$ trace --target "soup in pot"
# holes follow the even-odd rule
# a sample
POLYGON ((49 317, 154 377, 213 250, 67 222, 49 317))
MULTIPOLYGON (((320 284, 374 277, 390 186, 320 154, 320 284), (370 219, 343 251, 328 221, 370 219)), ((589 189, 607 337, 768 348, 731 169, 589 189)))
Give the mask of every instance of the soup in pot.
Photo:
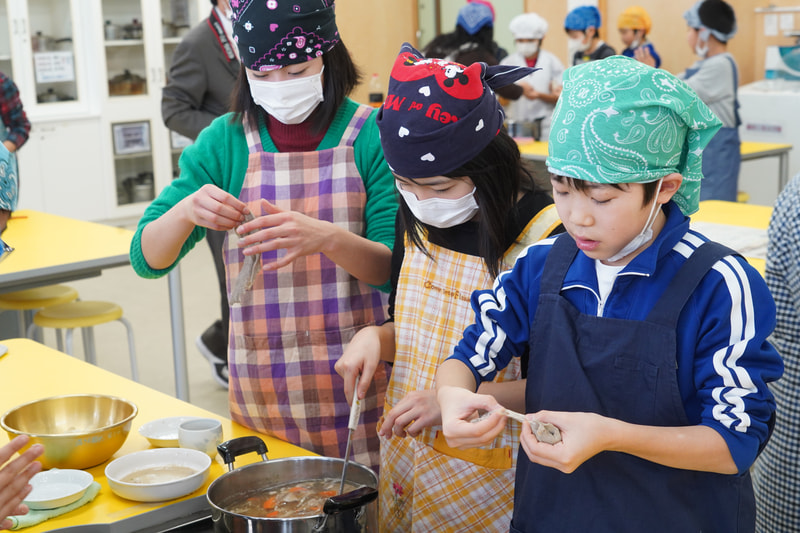
MULTIPOLYGON (((225 508, 229 511, 242 515, 261 518, 300 518, 314 516, 321 514, 325 500, 339 494, 340 478, 324 478, 273 486, 251 494, 243 501, 225 508)), ((361 487, 352 483, 346 482, 342 492, 346 493, 361 487)))

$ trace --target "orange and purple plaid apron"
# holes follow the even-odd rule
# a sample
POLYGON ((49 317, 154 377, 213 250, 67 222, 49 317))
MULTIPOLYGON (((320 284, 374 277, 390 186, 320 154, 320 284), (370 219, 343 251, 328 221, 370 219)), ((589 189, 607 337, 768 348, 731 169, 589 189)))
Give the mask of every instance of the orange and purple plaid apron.
MULTIPOLYGON (((445 442, 439 426, 426 429, 417 438, 381 438, 380 515, 381 531, 385 533, 406 532, 508 532, 512 512, 516 456, 519 440, 520 423, 510 420, 505 429, 492 444, 481 448, 462 450, 450 448, 445 442)), ((410 391, 433 389, 437 367, 451 354, 466 327, 475 320, 469 301, 474 289, 492 286, 493 281, 480 257, 460 253, 425 242, 430 258, 407 241, 396 297, 395 321, 396 351, 384 412, 388 411, 410 391)), ((504 267, 510 267, 522 248, 548 235, 560 223, 552 204, 538 213, 505 256, 504 267)), ((495 378, 498 382, 520 379, 520 361, 516 358, 495 378)))
MULTIPOLYGON (((275 271, 263 272, 243 297, 241 304, 230 307, 232 347, 229 357, 230 375, 229 398, 232 419, 245 426, 278 438, 325 456, 344 457, 349 409, 344 392, 344 381, 334 370, 334 365, 353 336, 360 328, 385 321, 385 295, 353 277, 322 254, 318 253, 297 259, 290 265, 275 271)), ((250 206, 256 216, 260 211, 260 201, 263 197, 283 210, 296 211, 317 219, 329 221, 360 235, 364 235, 366 191, 354 161, 353 143, 372 109, 361 105, 348 125, 338 146, 327 150, 293 153, 273 153, 263 151, 259 133, 245 119, 244 126, 250 152, 247 172, 239 198, 250 206)), ((376 373, 365 402, 359 425, 354 433, 352 447, 354 461, 376 468, 380 449, 375 425, 381 415, 388 373, 382 364, 376 373)), ((229 294, 244 259, 235 236, 229 232, 225 246, 229 294)), ((272 261, 286 251, 262 253, 262 265, 272 261)))

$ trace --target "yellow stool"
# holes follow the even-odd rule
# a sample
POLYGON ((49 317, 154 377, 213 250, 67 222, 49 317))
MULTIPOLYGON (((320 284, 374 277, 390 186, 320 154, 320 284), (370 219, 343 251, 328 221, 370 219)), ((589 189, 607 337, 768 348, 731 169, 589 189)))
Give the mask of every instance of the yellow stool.
POLYGON ((32 337, 35 327, 43 328, 47 327, 66 330, 66 346, 64 351, 72 356, 72 333, 75 328, 82 328, 84 347, 87 363, 96 364, 96 357, 93 331, 92 327, 98 325, 114 321, 119 321, 126 327, 128 340, 131 374, 134 381, 138 381, 138 373, 132 328, 128 320, 124 319, 122 308, 114 303, 101 301, 75 301, 43 308, 33 316, 33 322, 28 330, 28 337, 32 337))
POLYGON ((64 285, 51 285, 24 290, 0 294, 0 310, 18 310, 19 317, 18 322, 20 330, 20 337, 25 337, 26 325, 32 322, 32 311, 50 306, 75 301, 78 297, 78 292, 71 287, 64 285))

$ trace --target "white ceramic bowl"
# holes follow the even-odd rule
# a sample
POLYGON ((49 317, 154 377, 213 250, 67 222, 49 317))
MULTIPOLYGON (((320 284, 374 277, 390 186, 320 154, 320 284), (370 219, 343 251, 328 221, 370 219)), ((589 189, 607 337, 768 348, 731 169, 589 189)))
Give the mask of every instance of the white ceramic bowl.
POLYGON ((31 478, 30 483, 33 488, 23 502, 31 509, 38 510, 55 508, 71 504, 80 499, 93 482, 93 476, 89 473, 82 470, 70 469, 52 469, 37 473, 31 478))
POLYGON ((143 424, 138 431, 143 436, 155 447, 179 447, 179 427, 180 423, 198 418, 191 416, 179 416, 175 417, 169 417, 156 419, 143 424))
POLYGON ((176 448, 157 448, 132 453, 111 461, 106 467, 105 473, 109 486, 114 493, 123 498, 144 502, 155 502, 178 498, 193 492, 203 485, 208 475, 211 459, 207 454, 196 450, 176 448))

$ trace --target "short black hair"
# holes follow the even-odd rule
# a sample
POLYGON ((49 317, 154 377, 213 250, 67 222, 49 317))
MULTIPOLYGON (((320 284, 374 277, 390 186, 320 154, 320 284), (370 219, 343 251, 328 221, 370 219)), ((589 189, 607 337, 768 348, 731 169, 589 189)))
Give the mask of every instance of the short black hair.
MULTIPOLYGON (((332 122, 339 108, 361 80, 362 74, 353 61, 351 55, 343 42, 339 41, 334 47, 322 55, 324 68, 323 79, 323 91, 324 99, 314 111, 310 117, 312 121, 312 132, 319 133, 326 130, 332 122)), ((242 63, 232 96, 231 109, 235 114, 232 120, 240 120, 244 114, 254 127, 258 128, 258 118, 261 114, 266 115, 266 111, 253 101, 250 91, 245 67, 242 63)))
POLYGON ((699 6, 698 13, 699 17, 702 24, 710 29, 726 34, 732 32, 736 26, 736 19, 734 10, 728 3, 723 0, 706 0, 699 6))
MULTIPOLYGON (((564 184, 580 192, 589 190, 595 183, 584 180, 555 174, 551 173, 550 175, 553 180, 560 184, 564 184)), ((643 183, 644 188, 643 207, 645 207, 655 198, 659 185, 659 180, 643 183)), ((608 183, 608 185, 620 190, 622 190, 634 183, 608 183)))
POLYGON ((218 0, 210 0, 211 4, 216 7, 218 0))

